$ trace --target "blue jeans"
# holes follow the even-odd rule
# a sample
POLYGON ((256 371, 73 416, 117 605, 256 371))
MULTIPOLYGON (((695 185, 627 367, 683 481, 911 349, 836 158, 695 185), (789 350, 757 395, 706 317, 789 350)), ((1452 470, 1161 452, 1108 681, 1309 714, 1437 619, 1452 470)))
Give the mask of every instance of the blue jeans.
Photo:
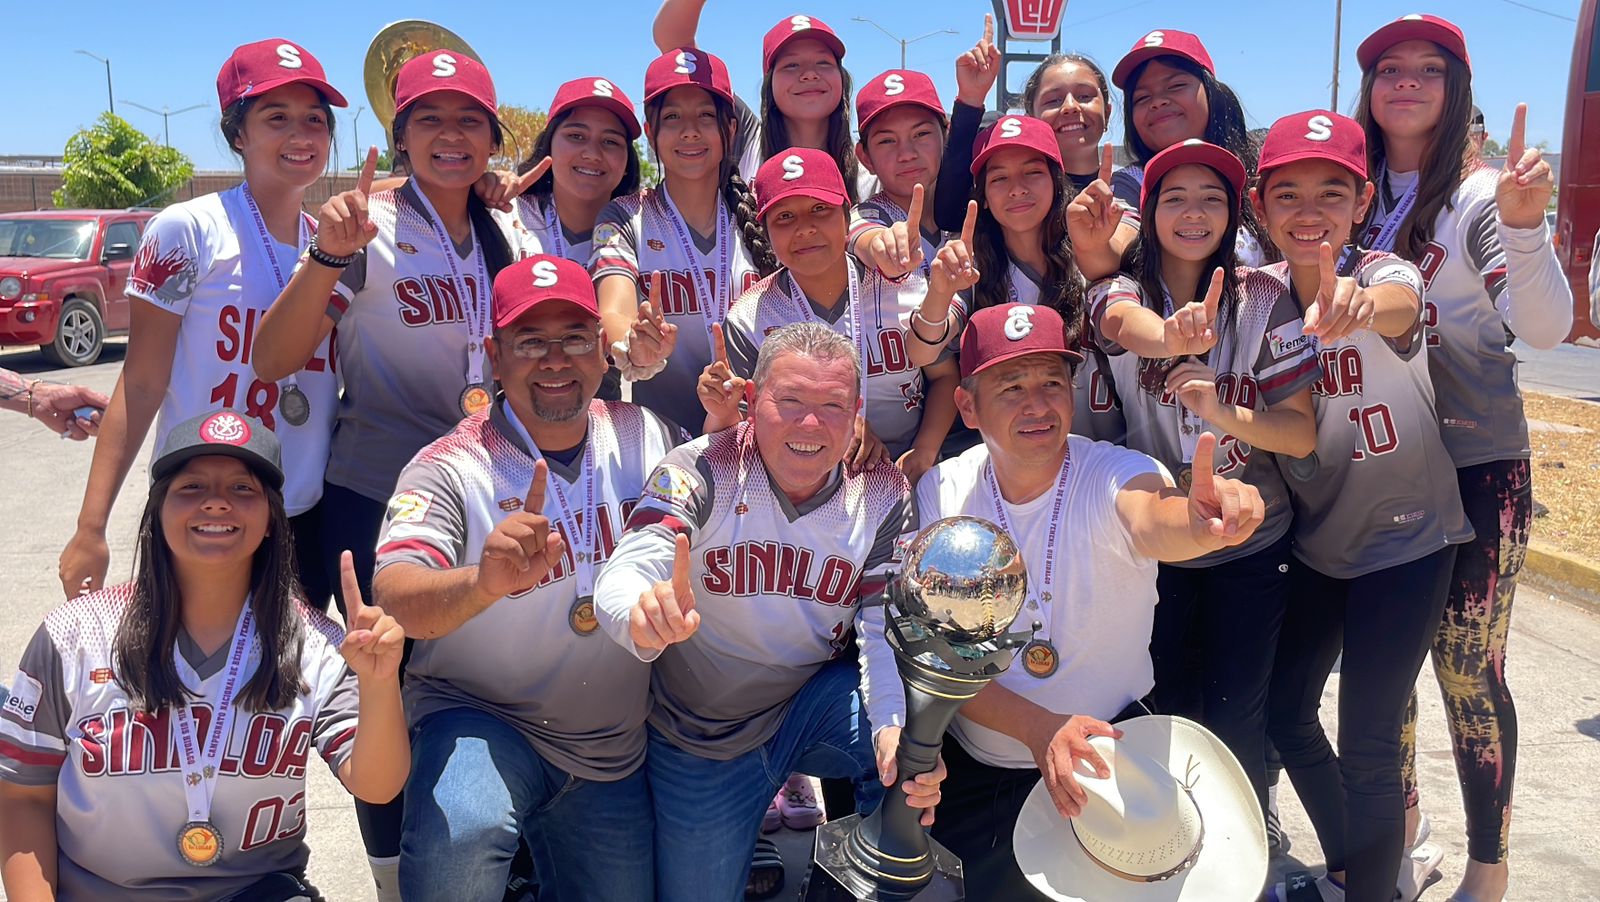
POLYGON ((763 814, 777 790, 791 772, 853 780, 858 811, 869 812, 882 800, 884 789, 878 779, 870 729, 858 687, 858 672, 854 660, 837 660, 824 665, 795 695, 777 732, 761 746, 731 760, 710 760, 680 749, 651 727, 646 763, 657 826, 655 839, 656 881, 660 902, 735 902, 742 899, 763 814))
POLYGON ((649 902, 654 898, 653 825, 651 800, 643 768, 616 782, 596 782, 572 776, 544 760, 517 729, 490 713, 464 707, 435 712, 423 718, 412 732, 412 767, 406 789, 401 845, 400 884, 404 899, 499 902, 503 897, 520 835, 525 832, 533 849, 540 885, 564 902, 591 900, 598 902, 649 902))

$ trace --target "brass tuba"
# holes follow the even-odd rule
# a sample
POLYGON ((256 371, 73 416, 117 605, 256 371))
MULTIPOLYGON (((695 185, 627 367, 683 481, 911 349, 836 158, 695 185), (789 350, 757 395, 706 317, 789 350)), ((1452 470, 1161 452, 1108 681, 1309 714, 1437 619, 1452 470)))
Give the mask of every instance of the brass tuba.
POLYGON ((399 70, 408 61, 419 55, 437 50, 450 50, 482 62, 477 53, 460 37, 442 26, 427 21, 411 19, 391 23, 379 31, 367 48, 363 69, 363 78, 371 111, 384 128, 392 157, 393 151, 393 121, 395 117, 395 87, 399 70))

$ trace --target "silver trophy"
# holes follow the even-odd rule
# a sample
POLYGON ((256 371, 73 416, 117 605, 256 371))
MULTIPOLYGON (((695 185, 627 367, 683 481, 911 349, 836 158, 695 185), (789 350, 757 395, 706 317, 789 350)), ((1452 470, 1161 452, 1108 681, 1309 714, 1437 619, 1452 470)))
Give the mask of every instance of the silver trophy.
POLYGON ((907 548, 903 572, 891 583, 885 630, 906 689, 907 715, 897 754, 899 778, 875 813, 832 821, 817 830, 813 864, 801 897, 807 900, 907 900, 951 902, 965 898, 960 861, 928 836, 919 823, 920 811, 906 805, 899 783, 935 768, 947 727, 962 704, 1003 672, 1041 624, 1023 632, 1007 632, 1026 600, 1027 573, 1015 541, 993 522, 974 517, 958 516, 940 520, 924 529, 907 548))

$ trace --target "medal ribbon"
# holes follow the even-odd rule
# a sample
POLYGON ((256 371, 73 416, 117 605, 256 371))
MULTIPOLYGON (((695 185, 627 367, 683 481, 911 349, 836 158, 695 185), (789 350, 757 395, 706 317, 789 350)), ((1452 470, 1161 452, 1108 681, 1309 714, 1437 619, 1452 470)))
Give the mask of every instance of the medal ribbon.
POLYGON ((555 204, 553 194, 545 209, 544 218, 546 227, 546 231, 550 238, 551 248, 553 255, 565 259, 567 253, 562 226, 555 208, 555 204))
POLYGON ((707 362, 713 358, 715 343, 711 325, 723 323, 731 307, 731 277, 730 266, 731 242, 731 219, 726 205, 719 198, 716 231, 718 266, 716 273, 716 293, 712 291, 698 254, 688 233, 688 226, 663 182, 662 193, 670 214, 669 218, 688 267, 695 291, 701 303, 703 325, 707 339, 707 362))
MULTIPOLYGON (((450 271, 453 286, 456 290, 467 320, 470 337, 467 349, 466 385, 470 387, 484 385, 485 340, 487 336, 489 315, 486 300, 488 289, 483 250, 477 247, 476 259, 477 283, 469 299, 466 283, 458 263, 455 247, 430 200, 413 179, 409 184, 423 206, 450 271)), ((477 240, 474 233, 473 240, 475 244, 477 240)))
POLYGON ((247 596, 239 618, 235 636, 230 649, 222 686, 217 697, 211 728, 202 749, 196 735, 196 728, 187 702, 175 705, 175 718, 181 746, 185 795, 191 821, 209 822, 220 762, 228 743, 235 709, 234 703, 237 687, 253 634, 253 616, 250 600, 247 596))
MULTIPOLYGON (((272 272, 277 292, 281 294, 287 283, 276 254, 275 243, 268 230, 258 206, 254 199, 249 183, 246 181, 241 184, 244 202, 253 219, 264 256, 272 272)), ((297 236, 297 253, 305 247, 309 239, 309 231, 315 228, 315 222, 302 210, 297 236)), ((292 373, 281 381, 280 393, 286 393, 292 389, 297 389, 296 375, 292 373)))
MULTIPOLYGON (((867 344, 868 339, 860 303, 860 286, 856 263, 847 255, 844 259, 848 277, 847 315, 850 321, 850 339, 859 356, 861 371, 860 395, 864 404, 866 399, 868 355, 867 344)), ((810 302, 801 290, 791 272, 788 277, 790 299, 795 308, 800 321, 821 321, 812 309, 810 302)), ((882 331, 881 281, 875 285, 875 306, 878 332, 882 331)))
MULTIPOLYGON (((588 437, 582 457, 579 480, 584 492, 584 504, 581 530, 555 473, 547 471, 548 495, 553 495, 558 507, 558 515, 569 544, 573 545, 574 574, 576 579, 578 599, 592 596, 595 582, 594 567, 597 511, 594 484, 594 445, 595 437, 594 420, 590 418, 588 437)), ((544 459, 542 452, 530 441, 529 446, 535 460, 544 459)))
MULTIPOLYGON (((1372 250, 1391 251, 1399 228, 1415 203, 1421 179, 1419 174, 1417 180, 1410 185, 1387 217, 1381 230, 1370 246, 1372 250)), ((1384 189, 1382 193, 1387 198, 1387 171, 1383 179, 1384 189)))
MULTIPOLYGON (((1037 583, 1030 577, 1029 581, 1030 607, 1036 606, 1041 612, 1045 606, 1036 602, 1041 598, 1047 601, 1052 597, 1054 580, 1054 567, 1059 527, 1061 522, 1061 511, 1066 495, 1067 477, 1070 471, 1070 446, 1068 446, 1057 479, 1042 569, 1043 579, 1037 583)), ((1010 526, 1006 503, 999 489, 992 460, 985 464, 984 474, 1000 528, 1018 542, 1018 535, 1010 526)))

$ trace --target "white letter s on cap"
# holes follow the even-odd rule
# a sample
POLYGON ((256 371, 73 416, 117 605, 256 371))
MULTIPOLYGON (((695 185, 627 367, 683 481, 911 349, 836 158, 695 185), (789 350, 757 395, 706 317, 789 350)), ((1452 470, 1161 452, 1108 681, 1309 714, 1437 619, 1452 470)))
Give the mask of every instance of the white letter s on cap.
POLYGON ((697 58, 693 53, 686 51, 680 51, 677 55, 675 61, 676 62, 675 73, 682 75, 689 75, 697 72, 697 58))
POLYGON ((809 16, 803 15, 796 15, 791 18, 792 31, 800 31, 810 29, 812 24, 809 16))
POLYGON ((1148 47, 1161 47, 1164 43, 1164 31, 1157 30, 1147 34, 1143 40, 1143 46, 1148 47))
POLYGON ((1004 327, 1004 333, 1010 341, 1020 341, 1031 333, 1033 326, 1031 318, 1035 311, 1033 307, 1028 305, 1017 305, 1008 312, 1004 327))
POLYGON ((276 53, 280 60, 278 66, 289 69, 300 69, 304 65, 300 55, 301 51, 293 45, 285 43, 276 46, 276 53))
POLYGON ((903 77, 897 73, 886 76, 884 80, 884 87, 886 96, 897 96, 901 94, 905 91, 905 86, 903 77))
POLYGON ((1320 142, 1325 142, 1331 139, 1332 133, 1333 120, 1325 115, 1317 115, 1310 118, 1307 123, 1308 131, 1304 137, 1308 140, 1320 142))
POLYGON ((446 78, 455 76, 457 72, 456 65, 457 61, 451 54, 441 52, 433 58, 434 67, 431 75, 436 78, 446 78))
POLYGON ((601 78, 593 81, 593 95, 596 96, 609 98, 614 97, 614 86, 608 80, 601 78))
POLYGON ((549 260, 542 260, 535 263, 532 268, 534 286, 540 288, 550 288, 558 283, 558 273, 555 263, 549 260))
POLYGON ((783 179, 786 181, 792 181, 802 177, 805 174, 803 158, 796 154, 791 154, 782 161, 784 172, 783 179))
POLYGON ((1000 136, 1007 139, 1019 137, 1022 133, 1021 122, 1012 116, 1001 121, 1000 128, 1000 136))

